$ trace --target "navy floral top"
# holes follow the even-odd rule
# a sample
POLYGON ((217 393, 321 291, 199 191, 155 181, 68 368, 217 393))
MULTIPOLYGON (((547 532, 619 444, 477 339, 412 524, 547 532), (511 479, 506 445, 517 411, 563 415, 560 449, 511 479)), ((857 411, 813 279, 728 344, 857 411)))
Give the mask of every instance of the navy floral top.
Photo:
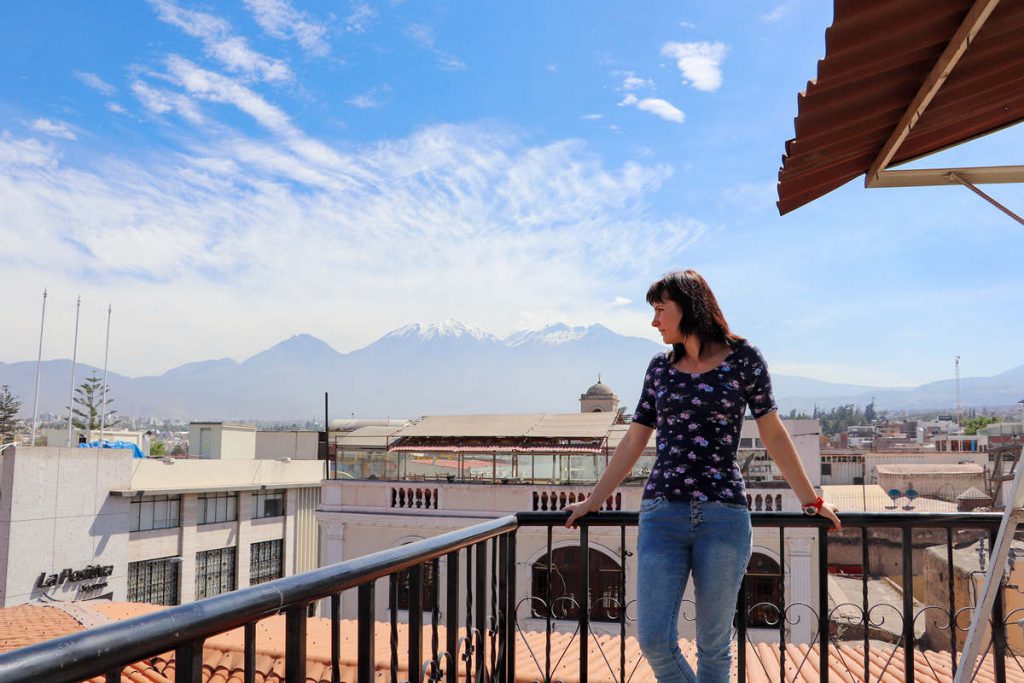
POLYGON ((760 350, 745 341, 735 342, 729 356, 715 368, 703 373, 686 373, 675 369, 666 353, 660 353, 651 360, 645 378, 642 395, 632 421, 657 429, 656 443, 657 457, 644 491, 644 498, 662 497, 673 500, 716 501, 746 505, 744 484, 736 457, 746 405, 756 419, 778 410, 773 397, 768 369, 760 350))

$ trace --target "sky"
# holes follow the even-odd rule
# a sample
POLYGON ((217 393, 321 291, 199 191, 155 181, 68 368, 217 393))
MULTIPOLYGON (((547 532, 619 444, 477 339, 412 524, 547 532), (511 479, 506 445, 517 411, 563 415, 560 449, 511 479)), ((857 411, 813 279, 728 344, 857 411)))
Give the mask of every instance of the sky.
MULTIPOLYGON (((1023 229, 962 187, 864 190, 862 178, 782 218, 775 209, 775 184, 784 144, 792 135, 798 93, 815 74, 832 5, 818 0, 725 3, 537 1, 497 2, 310 0, 88 2, 0 3, 0 266, 4 275, 0 362, 36 359, 43 292, 48 290, 43 358, 71 358, 77 297, 81 297, 78 359, 102 364, 107 307, 112 307, 109 370, 132 376, 156 375, 185 362, 225 357, 242 360, 296 333, 311 333, 345 353, 406 324, 455 319, 501 336, 558 322, 605 325, 619 333, 657 339, 643 295, 649 283, 667 271, 692 266, 707 276, 734 330, 760 346, 774 371, 832 381, 899 386, 952 377, 956 354, 964 376, 992 375, 1020 364, 1022 270, 1016 263, 1023 229)), ((1019 164, 1024 132, 1019 126, 916 163, 920 166, 1019 164)), ((1017 211, 1024 209, 1024 190, 1005 184, 988 190, 1017 211)))

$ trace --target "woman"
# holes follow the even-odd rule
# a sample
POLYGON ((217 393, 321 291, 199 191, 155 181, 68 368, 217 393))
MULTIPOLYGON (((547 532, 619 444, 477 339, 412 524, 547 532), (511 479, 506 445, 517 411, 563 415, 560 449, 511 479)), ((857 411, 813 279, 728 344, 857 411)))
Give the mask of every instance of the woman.
POLYGON ((628 474, 657 429, 657 457, 643 494, 638 531, 637 617, 639 642, 659 683, 723 683, 729 680, 733 615, 739 588, 751 553, 752 532, 742 476, 736 458, 743 418, 747 406, 756 421, 761 439, 808 514, 825 516, 837 530, 841 525, 833 505, 824 504, 811 485, 793 443, 777 413, 767 366, 759 351, 746 340, 732 333, 708 284, 695 270, 672 272, 650 286, 646 299, 655 311, 652 323, 673 350, 654 356, 648 368, 641 397, 630 427, 589 498, 570 506, 566 527, 573 527, 580 517, 599 508, 628 474), (691 572, 695 586, 698 674, 694 673, 679 650, 677 624, 681 600, 691 572))

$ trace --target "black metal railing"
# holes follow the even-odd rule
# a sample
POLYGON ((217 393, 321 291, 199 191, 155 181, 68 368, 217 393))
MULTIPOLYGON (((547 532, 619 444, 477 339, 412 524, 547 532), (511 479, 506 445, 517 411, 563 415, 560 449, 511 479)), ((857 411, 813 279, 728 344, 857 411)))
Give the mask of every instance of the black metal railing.
MULTIPOLYGON (((307 608, 316 601, 329 600, 331 636, 330 682, 343 679, 343 662, 355 662, 357 683, 375 681, 376 653, 387 647, 390 679, 458 683, 513 683, 517 681, 600 680, 623 683, 639 680, 640 660, 626 652, 633 619, 626 575, 638 513, 606 511, 587 516, 579 525, 574 584, 556 596, 551 579, 557 573, 555 532, 564 524, 565 512, 524 512, 301 574, 0 654, 0 682, 77 681, 99 676, 118 682, 124 669, 173 650, 175 681, 197 683, 203 679, 203 647, 208 638, 242 627, 244 634, 243 681, 256 681, 256 624, 273 614, 285 614, 285 681, 307 682, 307 608), (590 568, 591 529, 617 528, 619 574, 596 587, 590 568), (517 531, 542 528, 546 540, 532 570, 529 595, 517 594, 517 531), (356 594, 356 652, 342 652, 342 593, 353 590, 356 594), (386 579, 390 642, 377 643, 377 580, 386 579), (407 607, 406 638, 401 641, 397 614, 407 607), (536 670, 516 671, 517 662, 528 662, 536 670), (572 676, 558 668, 570 657, 572 676), (526 656, 517 658, 517 645, 527 649, 526 656), (543 636, 524 637, 531 627, 543 636), (600 649, 614 641, 615 652, 600 649)), ((752 513, 754 528, 778 528, 778 581, 786 585, 787 534, 803 528, 817 543, 812 559, 817 578, 812 602, 786 602, 786 592, 751 605, 745 582, 737 601, 738 678, 745 681, 754 668, 767 680, 791 681, 816 668, 818 681, 827 682, 833 670, 843 672, 843 680, 881 680, 886 674, 913 683, 920 663, 934 680, 947 680, 958 664, 958 647, 973 607, 957 596, 953 567, 958 545, 980 535, 992 542, 1002 516, 990 513, 844 513, 844 535, 830 535, 824 520, 791 513, 752 513), (914 604, 912 586, 928 547, 947 562, 945 604, 914 604), (860 550, 860 603, 841 602, 829 592, 830 552, 848 557, 860 550), (899 557, 900 605, 868 602, 873 563, 899 557), (949 648, 937 647, 934 638, 918 636, 920 620, 937 622, 948 635, 949 648), (746 647, 755 632, 748 623, 755 613, 762 628, 755 631, 762 641, 770 634, 772 657, 762 657, 763 648, 746 647), (807 617, 813 632, 799 647, 788 647, 792 630, 807 617), (879 644, 878 635, 888 619, 890 642, 879 644), (899 617, 898 628, 882 613, 887 608, 899 617)), ((992 618, 992 642, 985 654, 992 669, 985 677, 1004 683, 1007 663, 1024 670, 1016 654, 1008 645, 1001 589, 992 618)))

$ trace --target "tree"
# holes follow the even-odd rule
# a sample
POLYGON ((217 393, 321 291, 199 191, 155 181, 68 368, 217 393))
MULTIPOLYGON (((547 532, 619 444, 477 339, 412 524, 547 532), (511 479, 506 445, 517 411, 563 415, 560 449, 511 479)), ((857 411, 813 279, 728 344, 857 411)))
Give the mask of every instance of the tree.
POLYGON ((161 441, 157 441, 155 440, 151 443, 149 455, 154 456, 162 456, 167 454, 166 445, 161 441))
MULTIPOLYGON (((76 388, 73 401, 76 406, 72 410, 72 423, 75 428, 86 430, 98 430, 101 426, 101 415, 103 408, 113 402, 107 390, 108 397, 103 401, 103 383, 101 379, 93 375, 76 388)), ((120 418, 114 418, 116 410, 107 409, 104 425, 107 429, 117 426, 121 423, 120 418)))
POLYGON ((990 417, 980 416, 966 420, 963 424, 963 433, 966 435, 976 435, 978 431, 988 425, 997 423, 1000 421, 998 417, 990 417))
POLYGON ((0 443, 8 443, 13 441, 18 421, 16 416, 20 409, 22 401, 12 394, 9 389, 9 385, 0 385, 0 443))
POLYGON ((864 413, 864 419, 867 424, 871 424, 875 421, 877 416, 874 405, 874 398, 865 408, 864 413))

